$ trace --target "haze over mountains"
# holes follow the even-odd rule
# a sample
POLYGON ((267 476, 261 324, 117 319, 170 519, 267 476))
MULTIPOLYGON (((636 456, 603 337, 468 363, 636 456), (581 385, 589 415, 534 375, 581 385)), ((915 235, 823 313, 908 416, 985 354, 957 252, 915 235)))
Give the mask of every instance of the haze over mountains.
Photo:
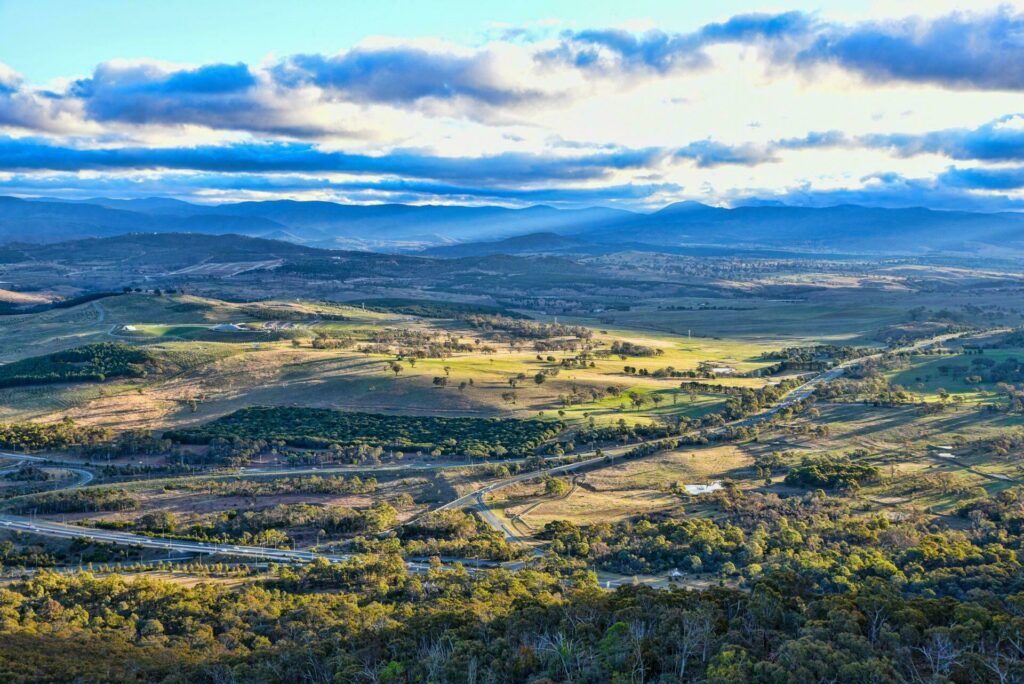
POLYGON ((1024 251, 1024 214, 940 211, 921 208, 893 209, 846 205, 822 208, 771 206, 713 207, 693 202, 676 203, 648 214, 605 208, 563 209, 541 206, 516 209, 494 206, 405 205, 401 204, 356 205, 288 200, 202 205, 165 198, 122 200, 100 198, 82 201, 34 200, 0 196, 0 242, 56 242, 92 237, 108 237, 132 232, 236 234, 280 240, 323 248, 423 251, 426 255, 447 257, 548 252, 597 253, 627 249, 657 249, 665 251, 794 250, 799 252, 924 253, 939 251, 1010 254, 1024 251))

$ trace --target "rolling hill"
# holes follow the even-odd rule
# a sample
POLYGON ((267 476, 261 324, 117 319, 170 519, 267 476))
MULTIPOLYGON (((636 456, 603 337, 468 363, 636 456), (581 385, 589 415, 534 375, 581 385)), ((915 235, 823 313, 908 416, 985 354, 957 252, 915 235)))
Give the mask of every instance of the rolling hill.
POLYGON ((520 209, 492 206, 346 205, 328 202, 271 201, 201 205, 164 198, 128 200, 97 199, 84 201, 34 200, 0 197, 0 242, 47 243, 139 232, 168 233, 236 234, 280 240, 319 248, 382 251, 424 251, 427 255, 447 257, 558 252, 597 253, 635 249, 674 251, 713 247, 740 250, 762 249, 836 253, 1016 252, 1024 249, 1024 214, 939 211, 920 208, 890 209, 848 205, 820 208, 777 206, 713 207, 694 202, 677 203, 648 214, 601 208, 569 209, 536 206, 520 209))

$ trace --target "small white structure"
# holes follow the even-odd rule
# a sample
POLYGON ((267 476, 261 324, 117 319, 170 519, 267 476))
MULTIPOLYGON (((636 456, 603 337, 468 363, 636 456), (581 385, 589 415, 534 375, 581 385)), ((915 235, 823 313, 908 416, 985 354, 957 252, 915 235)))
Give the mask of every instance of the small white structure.
POLYGON ((684 485, 684 489, 688 495, 697 495, 709 493, 722 489, 722 485, 721 481, 715 481, 708 484, 692 484, 684 485))

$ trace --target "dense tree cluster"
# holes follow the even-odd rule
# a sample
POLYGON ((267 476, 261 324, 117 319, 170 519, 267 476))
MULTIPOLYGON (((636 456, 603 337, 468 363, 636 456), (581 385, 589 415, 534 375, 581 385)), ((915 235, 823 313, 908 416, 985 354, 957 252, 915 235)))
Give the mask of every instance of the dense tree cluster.
POLYGON ((219 496, 232 497, 257 497, 276 496, 286 494, 314 494, 318 495, 341 494, 368 494, 377 491, 378 483, 375 477, 362 478, 356 475, 350 477, 314 475, 310 476, 284 476, 265 479, 250 479, 210 480, 201 482, 187 481, 166 485, 167 490, 200 491, 219 496))
POLYGON ((398 359, 448 358, 456 353, 476 351, 486 353, 494 351, 479 346, 479 340, 475 346, 454 333, 437 334, 404 328, 378 328, 369 333, 370 344, 364 345, 359 348, 361 352, 375 354, 387 354, 396 353, 398 359))
POLYGON ((29 482, 46 482, 51 480, 55 477, 53 473, 47 470, 34 465, 25 465, 2 476, 12 481, 29 482))
POLYGON ((247 316, 261 320, 304 321, 316 320, 345 321, 350 319, 343 314, 321 310, 310 312, 283 306, 270 306, 263 304, 256 303, 243 306, 241 309, 247 316))
POLYGON ((475 314, 490 316, 499 316, 516 319, 527 319, 528 317, 503 307, 491 306, 482 304, 432 300, 405 299, 399 298, 367 299, 358 303, 365 308, 374 311, 402 314, 426 318, 449 319, 463 318, 475 314))
MULTIPOLYGON (((421 558, 434 556, 502 561, 512 560, 524 552, 510 545, 500 533, 474 515, 461 511, 447 510, 433 513, 410 524, 403 525, 398 531, 401 548, 407 556, 421 558)), ((382 546, 366 545, 365 550, 382 551, 382 546)))
POLYGON ((0 448, 22 451, 34 451, 52 449, 61 449, 86 445, 91 445, 110 440, 113 436, 113 432, 107 428, 92 426, 79 426, 72 420, 66 419, 56 423, 0 423, 0 448))
POLYGON ((79 453, 92 458, 108 458, 117 457, 148 456, 160 454, 171 456, 176 455, 174 443, 169 440, 156 437, 150 430, 125 430, 116 434, 112 439, 85 444, 77 449, 79 453))
POLYGON ((354 345, 354 341, 348 337, 342 337, 325 334, 321 331, 317 331, 316 335, 310 342, 313 349, 346 349, 350 348, 354 345))
POLYGON ((879 469, 875 466, 855 461, 845 456, 825 456, 805 456, 798 465, 792 466, 784 479, 787 484, 806 488, 843 489, 855 489, 866 483, 874 482, 879 479, 879 469))
POLYGON ((303 448, 324 448, 335 444, 344 445, 360 444, 390 448, 412 449, 427 452, 438 450, 443 454, 502 455, 527 455, 562 428, 559 423, 536 420, 528 420, 402 416, 337 411, 326 409, 283 407, 254 407, 241 410, 197 428, 167 432, 164 437, 180 442, 205 445, 218 438, 276 441, 303 448))
POLYGON ((0 366, 0 387, 9 387, 56 383, 81 382, 101 382, 108 378, 119 377, 141 377, 147 374, 148 368, 156 361, 155 357, 144 349, 121 343, 104 342, 79 347, 46 355, 24 359, 0 366))
POLYGON ((571 337, 586 341, 592 338, 593 330, 583 326, 554 323, 545 323, 528 320, 498 316, 471 315, 464 319, 473 328, 484 331, 496 331, 503 332, 520 339, 542 340, 563 337, 571 337))
POLYGON ((627 357, 631 356, 638 357, 656 356, 664 354, 664 350, 654 347, 635 343, 628 341, 614 340, 610 347, 610 353, 622 357, 627 357))
POLYGON ((570 580, 542 572, 468 574, 464 571, 432 570, 425 576, 408 575, 396 556, 383 554, 338 564, 318 563, 302 569, 282 568, 270 587, 256 583, 239 589, 222 584, 181 585, 157 580, 44 573, 0 591, 0 669, 8 681, 261 682, 449 682, 453 684, 540 682, 706 682, 720 684, 752 682, 1008 682, 1020 679, 1023 621, 1016 607, 1020 595, 1000 599, 984 593, 962 599, 902 594, 891 583, 870 577, 838 593, 816 594, 796 573, 776 573, 759 580, 748 592, 722 587, 699 592, 628 587, 612 592, 601 591, 585 574, 570 580))
POLYGON ((789 370, 818 371, 826 369, 845 361, 864 356, 872 351, 863 348, 846 345, 815 345, 802 347, 789 347, 778 350, 763 352, 760 356, 761 360, 779 362, 775 369, 775 373, 789 370))
POLYGON ((1008 357, 1000 361, 984 356, 979 355, 971 358, 969 365, 956 365, 948 364, 940 365, 937 369, 940 375, 964 378, 969 384, 988 383, 1017 383, 1024 382, 1024 362, 1014 357, 1008 357))
POLYGON ((875 374, 862 378, 837 378, 816 389, 816 396, 823 400, 860 401, 882 407, 891 407, 909 404, 918 403, 919 399, 913 395, 900 385, 895 385, 882 375, 875 374))
POLYGON ((14 505, 14 511, 21 513, 56 514, 87 512, 124 511, 131 511, 139 508, 139 499, 122 489, 104 488, 87 488, 52 492, 18 500, 14 505))
POLYGON ((544 531, 556 553, 620 573, 664 572, 673 569, 694 573, 713 573, 752 582, 767 574, 792 574, 801 577, 808 591, 826 594, 856 591, 859 585, 879 578, 907 595, 940 596, 962 600, 983 594, 1004 596, 1024 590, 1019 557, 1023 541, 1020 535, 1020 491, 999 495, 993 503, 983 498, 961 512, 976 523, 970 531, 934 528, 921 516, 862 515, 849 504, 820 492, 785 498, 772 494, 746 493, 728 486, 717 493, 705 495, 719 505, 724 515, 713 519, 657 514, 614 523, 579 526, 564 522, 549 524, 544 531))
POLYGON ((397 512, 388 502, 380 501, 366 508, 358 509, 343 506, 302 504, 280 504, 257 510, 237 510, 183 523, 174 518, 171 522, 162 511, 149 512, 132 521, 98 522, 95 526, 113 529, 125 529, 162 536, 188 540, 285 548, 293 545, 293 539, 300 537, 312 539, 323 533, 330 535, 377 534, 394 526, 397 521, 397 512))

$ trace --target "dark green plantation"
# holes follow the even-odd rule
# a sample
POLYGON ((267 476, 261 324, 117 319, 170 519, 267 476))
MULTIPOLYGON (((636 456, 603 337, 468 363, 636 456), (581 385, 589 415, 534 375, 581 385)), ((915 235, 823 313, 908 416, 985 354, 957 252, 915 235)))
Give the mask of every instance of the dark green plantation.
POLYGON ((425 451, 439 450, 443 454, 505 455, 525 456, 560 430, 560 423, 549 421, 403 416, 337 411, 326 409, 281 407, 253 407, 241 410, 195 429, 171 431, 164 436, 178 442, 197 444, 207 444, 216 439, 240 439, 282 442, 291 446, 307 448, 325 448, 334 445, 348 446, 361 444, 386 448, 425 451))
POLYGON ((511 318, 526 318, 523 315, 502 307, 468 303, 436 301, 413 299, 390 298, 392 299, 367 299, 356 304, 373 311, 394 313, 429 318, 458 318, 470 315, 498 315, 511 318))
POLYGON ((109 378, 122 377, 141 377, 147 373, 147 365, 154 363, 155 357, 143 349, 124 344, 103 342, 75 348, 43 356, 29 358, 0 366, 0 387, 10 387, 57 383, 82 382, 101 382, 109 378))

